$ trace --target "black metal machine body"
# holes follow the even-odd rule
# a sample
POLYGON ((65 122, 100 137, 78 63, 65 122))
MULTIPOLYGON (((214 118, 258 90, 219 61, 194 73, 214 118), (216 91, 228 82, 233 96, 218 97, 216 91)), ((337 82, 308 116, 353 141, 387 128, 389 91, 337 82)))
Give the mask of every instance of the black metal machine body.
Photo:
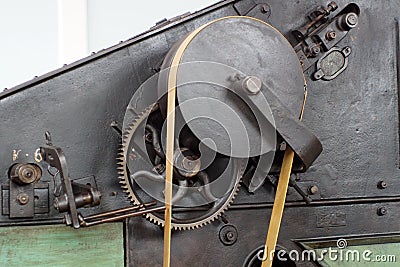
MULTIPOLYGON (((177 171, 179 186, 189 187, 191 176, 199 177, 194 183, 205 185, 222 166, 229 170, 228 177, 236 177, 226 190, 229 194, 220 201, 213 198, 209 190, 199 194, 214 203, 211 208, 183 206, 176 210, 175 229, 191 229, 186 231, 172 231, 172 266, 187 266, 195 261, 207 266, 253 266, 255 254, 264 241, 274 197, 274 190, 285 146, 290 145, 297 154, 278 242, 280 249, 302 251, 308 243, 324 244, 341 237, 351 240, 384 240, 390 234, 392 238, 400 233, 400 186, 398 182, 400 161, 399 128, 399 4, 395 1, 385 2, 362 0, 352 3, 342 0, 331 3, 320 1, 241 0, 220 2, 203 10, 161 22, 147 32, 76 62, 0 93, 1 126, 0 131, 0 182, 2 192, 0 226, 65 223, 77 228, 120 219, 125 219, 125 246, 127 266, 147 266, 160 264, 162 260, 162 237, 162 203, 147 198, 145 192, 131 191, 141 181, 135 180, 134 169, 143 165, 139 154, 131 154, 136 131, 143 130, 143 152, 152 147, 149 170, 140 174, 158 183, 163 176, 165 155, 158 150, 157 140, 164 138, 161 128, 165 104, 162 99, 153 108, 144 99, 153 98, 147 87, 159 88, 163 71, 182 40, 199 27, 227 16, 245 16, 270 24, 288 39, 299 61, 298 67, 301 86, 297 95, 278 95, 277 99, 266 91, 274 107, 278 143, 271 169, 255 171, 264 162, 262 157, 249 157, 244 164, 241 157, 227 164, 223 152, 204 174, 197 169, 196 156, 188 151, 191 144, 197 142, 191 133, 201 133, 201 125, 185 128, 187 140, 180 140, 183 159, 177 157, 177 162, 186 168, 183 172, 177 171), (304 89, 308 91, 302 123, 296 117, 302 108, 304 89), (52 139, 46 133, 47 145, 43 137, 46 131, 52 132, 52 139), (151 213, 145 218, 136 216, 151 213), (130 199, 138 205, 132 207, 130 199)), ((268 115, 258 107, 256 94, 244 94, 248 102, 268 120, 268 115)), ((237 83, 244 84, 255 77, 240 76, 232 84, 233 91, 237 83)), ((246 68, 252 55, 246 46, 242 51, 246 68)), ((178 92, 178 100, 191 97, 189 92, 178 92)), ((296 262, 297 266, 315 266, 313 261, 296 262)), ((283 79, 294 75, 276 72, 283 79)), ((221 54, 216 61, 228 58, 221 54)), ((194 191, 193 199, 199 198, 194 191)))

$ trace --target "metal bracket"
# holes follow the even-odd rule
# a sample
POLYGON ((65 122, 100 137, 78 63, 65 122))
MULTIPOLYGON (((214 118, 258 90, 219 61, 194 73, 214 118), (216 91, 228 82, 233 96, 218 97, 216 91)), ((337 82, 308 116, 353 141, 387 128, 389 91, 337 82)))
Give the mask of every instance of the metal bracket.
MULTIPOLYGON (((28 200, 33 203, 34 207, 33 216, 30 210, 26 211, 23 215, 21 213, 11 210, 15 209, 15 205, 19 210, 19 202, 18 204, 14 201, 10 201, 10 192, 10 185, 6 184, 2 185, 1 189, 2 195, 2 215, 10 215, 10 218, 20 218, 33 217, 37 214, 44 214, 49 213, 49 183, 38 183, 34 185, 33 192, 33 197, 28 200)), ((11 193, 11 194, 15 195, 15 193, 11 193)))
POLYGON ((331 49, 320 58, 317 63, 317 70, 313 76, 315 80, 323 79, 328 81, 335 78, 347 68, 348 62, 348 57, 351 53, 351 47, 346 47, 341 50, 335 47, 331 49))
MULTIPOLYGON (((321 7, 308 15, 310 22, 296 30, 292 31, 292 33, 298 42, 294 47, 304 71, 308 69, 322 57, 323 52, 327 52, 346 36, 350 30, 357 26, 360 12, 359 6, 353 3, 348 5, 333 17, 329 17, 337 8, 336 2, 330 2, 326 8, 321 7)), ((341 71, 337 73, 340 74, 341 71)))
POLYGON ((36 184, 42 176, 42 172, 40 167, 34 163, 16 163, 11 166, 8 172, 9 181, 7 199, 3 199, 3 211, 5 206, 4 202, 8 204, 8 213, 10 218, 30 218, 34 217, 35 211, 35 195, 34 191, 36 184))
POLYGON ((25 218, 34 216, 34 184, 29 184, 21 186, 17 184, 10 180, 9 185, 9 218, 25 218))

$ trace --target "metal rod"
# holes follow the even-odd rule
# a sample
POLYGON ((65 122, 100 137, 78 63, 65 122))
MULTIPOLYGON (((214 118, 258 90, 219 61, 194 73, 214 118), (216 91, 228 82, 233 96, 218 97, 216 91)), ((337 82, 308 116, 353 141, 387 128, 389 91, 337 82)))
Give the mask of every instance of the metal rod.
MULTIPOLYGON (((391 196, 385 197, 367 197, 343 199, 318 200, 314 200, 309 204, 305 204, 299 201, 293 202, 289 202, 285 203, 285 207, 299 207, 332 206, 342 205, 365 204, 375 203, 396 202, 400 202, 400 196, 391 196)), ((236 204, 232 204, 229 209, 231 210, 238 209, 254 209, 269 208, 273 207, 273 203, 267 203, 250 203, 236 204)))
POLYGON ((111 222, 127 218, 131 217, 138 216, 149 213, 153 212, 160 211, 164 210, 165 208, 163 205, 162 207, 158 207, 147 209, 142 210, 140 211, 129 213, 108 218, 102 219, 96 221, 90 222, 83 221, 81 224, 81 226, 87 227, 103 223, 111 222))
POLYGON ((101 213, 89 216, 84 218, 85 221, 99 218, 117 214, 124 212, 132 211, 140 209, 146 207, 153 206, 158 202, 154 201, 153 202, 145 203, 140 205, 128 207, 120 209, 118 209, 101 213))
MULTIPOLYGON (((293 201, 285 203, 285 208, 312 207, 321 206, 334 206, 345 205, 362 204, 379 203, 396 202, 400 202, 400 196, 383 196, 381 197, 367 197, 351 198, 337 199, 317 200, 313 200, 310 204, 306 204, 302 201, 293 201)), ((234 203, 230 205, 229 210, 254 209, 265 209, 274 207, 272 202, 261 202, 259 203, 234 203)), ((206 211, 208 209, 204 207, 195 207, 191 208, 173 208, 173 213, 206 211)))

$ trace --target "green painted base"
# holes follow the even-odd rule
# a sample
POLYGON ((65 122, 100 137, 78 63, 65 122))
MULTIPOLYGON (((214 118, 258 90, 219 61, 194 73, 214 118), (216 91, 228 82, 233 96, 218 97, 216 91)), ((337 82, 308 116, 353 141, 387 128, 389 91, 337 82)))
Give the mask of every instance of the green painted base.
POLYGON ((49 266, 72 266, 76 267, 81 266, 90 267, 107 266, 124 267, 123 223, 110 223, 88 228, 77 229, 77 230, 61 225, 28 226, 18 227, 6 227, 0 228, 0 266, 38 266, 42 267, 49 266))

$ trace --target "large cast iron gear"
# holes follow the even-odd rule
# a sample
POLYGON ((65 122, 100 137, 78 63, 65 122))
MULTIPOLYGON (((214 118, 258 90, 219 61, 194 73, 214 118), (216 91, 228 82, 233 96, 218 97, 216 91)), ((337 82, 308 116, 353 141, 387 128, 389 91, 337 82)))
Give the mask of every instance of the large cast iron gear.
MULTIPOLYGON (((148 117, 153 111, 158 110, 158 105, 148 107, 133 119, 133 120, 128 127, 126 127, 122 142, 122 146, 118 155, 118 172, 121 186, 124 191, 133 204, 138 205, 143 204, 143 202, 138 194, 138 185, 134 183, 130 177, 130 172, 128 167, 129 145, 140 125, 146 123, 148 117)), ((200 215, 187 221, 182 221, 179 219, 172 219, 172 227, 176 230, 188 230, 201 227, 213 221, 222 215, 225 210, 227 210, 237 194, 239 189, 242 176, 246 163, 239 159, 231 159, 233 162, 235 176, 233 178, 233 185, 230 191, 224 198, 219 200, 214 203, 215 208, 212 208, 208 211, 200 211, 200 215)), ((144 216, 155 224, 163 227, 164 225, 163 213, 149 213, 144 216)), ((186 212, 198 214, 201 209, 200 207, 195 207, 193 211, 188 211, 186 207, 186 212)))

